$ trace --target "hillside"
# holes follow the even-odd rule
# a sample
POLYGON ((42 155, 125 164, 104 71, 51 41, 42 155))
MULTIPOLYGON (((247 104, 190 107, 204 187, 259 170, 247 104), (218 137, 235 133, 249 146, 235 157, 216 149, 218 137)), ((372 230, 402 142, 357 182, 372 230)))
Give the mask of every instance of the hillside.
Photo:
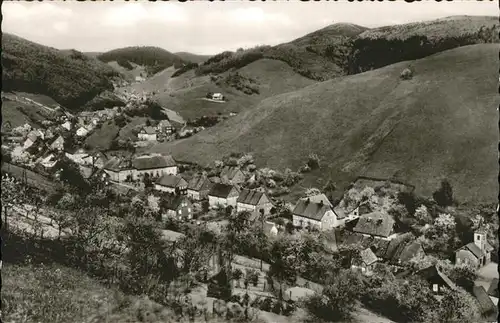
POLYGON ((97 58, 103 62, 116 62, 121 66, 130 70, 134 68, 130 63, 134 63, 145 67, 145 69, 149 76, 153 75, 171 66, 181 67, 185 63, 181 58, 173 54, 162 48, 150 46, 135 46, 133 47, 128 47, 112 50, 98 55, 97 58))
MULTIPOLYGON (((268 59, 261 59, 235 71, 223 73, 217 76, 196 76, 194 71, 189 71, 177 77, 169 79, 165 78, 161 79, 165 82, 159 82, 149 88, 157 91, 156 100, 163 106, 178 112, 186 119, 200 117, 204 115, 213 115, 219 113, 240 112, 246 110, 267 97, 295 90, 314 83, 313 81, 298 74, 286 64, 280 61, 268 59), (228 102, 222 103, 211 102, 203 99, 208 92, 222 92, 226 97, 228 102)), ((137 89, 144 89, 145 84, 152 84, 153 79, 133 87, 137 89)))
POLYGON ((418 193, 429 195, 437 188, 441 179, 445 177, 450 180, 459 201, 496 201, 498 165, 497 160, 498 126, 497 101, 497 71, 498 47, 489 43, 454 49, 419 60, 394 64, 377 70, 318 83, 296 91, 272 97, 217 126, 185 140, 157 145, 153 151, 170 151, 175 158, 207 164, 232 152, 253 152, 258 164, 278 168, 290 167, 296 169, 305 162, 309 153, 317 153, 321 160, 322 169, 314 176, 333 178, 339 187, 344 186, 356 176, 392 177, 415 184, 418 193), (412 80, 400 80, 400 72, 410 64, 416 72, 412 80))
POLYGON ((200 55, 187 52, 176 52, 175 55, 179 57, 185 61, 199 64, 204 62, 212 56, 213 55, 200 55))
POLYGON ((41 45, 11 34, 4 33, 2 39, 2 63, 3 67, 2 78, 3 91, 20 91, 47 95, 70 110, 78 110, 86 103, 100 93, 106 90, 113 90, 111 79, 120 75, 110 67, 75 50, 63 51, 41 45))

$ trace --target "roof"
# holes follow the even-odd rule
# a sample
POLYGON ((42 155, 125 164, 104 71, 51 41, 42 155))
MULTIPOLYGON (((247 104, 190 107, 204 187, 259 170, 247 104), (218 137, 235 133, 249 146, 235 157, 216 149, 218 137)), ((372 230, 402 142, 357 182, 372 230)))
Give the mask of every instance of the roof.
POLYGON ((368 204, 365 202, 358 202, 360 203, 356 203, 349 208, 348 208, 341 206, 341 203, 338 204, 334 207, 334 211, 337 215, 338 219, 342 219, 362 205, 368 204))
POLYGON ((171 122, 170 124, 169 120, 161 120, 158 124, 158 126, 163 127, 167 127, 171 126, 171 122))
POLYGON ((123 170, 132 169, 132 165, 129 164, 128 160, 119 158, 120 157, 113 157, 104 165, 104 169, 110 170, 113 171, 119 171, 123 170))
POLYGON ((174 242, 179 240, 180 239, 185 236, 183 233, 173 231, 169 230, 161 230, 161 235, 162 239, 170 242, 174 242))
POLYGON ((210 189, 210 184, 211 184, 207 177, 203 175, 194 175, 188 183, 188 187, 187 188, 188 190, 199 191, 203 189, 210 189))
POLYGON ((156 129, 154 127, 150 126, 146 126, 142 128, 141 131, 143 130, 147 133, 145 134, 156 134, 156 129))
POLYGON ((219 183, 217 183, 213 185, 208 194, 209 196, 213 196, 223 198, 227 198, 234 187, 231 185, 219 183))
POLYGON ((29 139, 33 142, 34 142, 39 139, 38 138, 38 137, 35 133, 31 132, 27 135, 27 139, 29 139))
POLYGON ((312 289, 301 287, 293 287, 288 289, 283 293, 283 297, 285 300, 289 300, 298 301, 299 299, 314 295, 315 293, 312 289))
POLYGON ((429 278, 437 276, 441 278, 448 287, 453 290, 456 290, 456 285, 449 279, 447 275, 440 271, 438 267, 436 265, 432 265, 432 266, 425 268, 421 270, 416 274, 418 274, 425 279, 429 279, 429 278))
POLYGON ((307 197, 301 198, 301 200, 305 200, 309 199, 311 202, 318 203, 322 201, 323 201, 323 203, 330 206, 331 207, 333 207, 332 203, 329 200, 326 196, 326 195, 321 193, 321 194, 314 195, 307 197))
POLYGON ((366 265, 370 265, 376 262, 378 259, 377 257, 370 248, 366 248, 360 252, 360 255, 362 260, 366 265))
POLYGON ((243 189, 240 193, 240 194, 237 200, 238 203, 253 205, 257 205, 261 199, 265 194, 265 193, 255 190, 243 189))
POLYGON ((487 292, 489 296, 490 296, 494 297, 499 298, 499 291, 498 286, 499 280, 498 278, 494 278, 491 283, 487 292))
POLYGON ((474 286, 473 289, 473 293, 475 297, 478 302, 481 313, 482 314, 488 313, 496 310, 496 307, 493 302, 488 295, 486 291, 483 286, 474 286))
POLYGON ((471 242, 461 248, 459 249, 464 249, 464 248, 470 251, 475 257, 479 259, 480 258, 483 256, 483 252, 481 250, 475 243, 471 242))
POLYGON ((360 233, 367 234, 375 236, 388 237, 392 232, 395 221, 391 216, 385 213, 374 212, 363 215, 359 218, 358 222, 353 230, 360 233))
POLYGON ((181 202, 185 200, 185 197, 180 195, 169 194, 165 194, 162 198, 162 203, 166 208, 168 210, 177 210, 181 202))
POLYGON ((60 135, 51 143, 50 147, 51 145, 51 147, 61 143, 64 143, 64 138, 60 135))
MULTIPOLYGON (((391 240, 388 245, 385 253, 383 258, 390 260, 395 263, 398 263, 400 259, 402 261, 401 256, 406 250, 412 240, 413 241, 416 237, 411 233, 406 233, 398 236, 391 240)), ((407 257, 411 257, 411 253, 407 251, 406 254, 407 257)))
POLYGON ((308 200, 299 200, 292 213, 295 215, 316 220, 317 221, 321 221, 326 212, 332 210, 330 206, 323 203, 315 203, 308 200))
POLYGON ((162 186, 174 188, 185 186, 187 186, 187 182, 181 177, 169 174, 164 174, 166 175, 161 176, 155 183, 162 186))
POLYGON ((242 173, 242 172, 238 167, 232 166, 225 166, 222 170, 220 174, 220 177, 226 176, 229 179, 233 179, 238 173, 242 173))
POLYGON ((166 156, 160 155, 156 155, 154 156, 144 156, 138 157, 133 159, 132 163, 134 167, 139 170, 155 169, 162 168, 171 167, 175 167, 176 163, 170 155, 166 156))

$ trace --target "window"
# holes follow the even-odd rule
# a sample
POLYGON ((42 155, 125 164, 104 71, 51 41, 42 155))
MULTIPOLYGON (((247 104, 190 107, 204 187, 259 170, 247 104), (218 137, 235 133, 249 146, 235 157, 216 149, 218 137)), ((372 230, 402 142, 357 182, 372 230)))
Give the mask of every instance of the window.
POLYGON ((182 210, 178 210, 178 214, 182 214, 182 210))
POLYGON ((433 284, 433 292, 438 292, 438 284, 433 284))
POLYGON ((191 208, 188 208, 188 212, 191 212, 191 208))
POLYGON ((477 240, 481 240, 481 236, 479 235, 477 235, 476 238, 477 240))

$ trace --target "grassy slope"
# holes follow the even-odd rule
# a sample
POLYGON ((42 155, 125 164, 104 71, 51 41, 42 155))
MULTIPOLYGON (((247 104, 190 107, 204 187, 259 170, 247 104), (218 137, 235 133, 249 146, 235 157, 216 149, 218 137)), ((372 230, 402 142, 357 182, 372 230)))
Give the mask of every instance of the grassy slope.
POLYGON ((2 78, 4 90, 15 90, 48 95, 61 104, 70 109, 75 110, 106 89, 113 89, 110 79, 119 75, 112 68, 95 59, 73 50, 62 51, 35 43, 11 34, 3 34, 2 41, 2 59, 3 71, 2 78))
POLYGON ((107 63, 107 64, 120 73, 127 79, 130 81, 135 81, 135 77, 143 75, 147 75, 147 74, 144 67, 143 66, 132 63, 131 64, 134 68, 131 70, 129 70, 120 65, 115 61, 111 61, 107 63))
POLYGON ((437 186, 442 177, 449 178, 460 200, 489 201, 496 199, 497 185, 496 176, 498 172, 496 154, 498 135, 496 106, 497 70, 490 68, 497 63, 498 46, 489 44, 462 47, 411 62, 416 73, 412 81, 400 81, 399 74, 410 62, 403 62, 368 72, 312 85, 297 91, 276 96, 265 100, 255 107, 213 128, 185 140, 157 145, 154 150, 172 152, 176 159, 209 163, 233 151, 253 152, 258 163, 280 168, 287 167, 296 168, 305 162, 310 151, 317 153, 322 161, 322 168, 317 177, 332 177, 340 187, 357 176, 364 174, 385 177, 395 176, 417 186, 417 192, 429 195, 437 186))
POLYGON ((195 63, 202 63, 212 56, 213 55, 200 55, 187 52, 176 52, 178 53, 173 53, 177 56, 178 56, 184 60, 187 61, 195 63))
POLYGON ((119 135, 120 129, 114 122, 113 120, 109 120, 101 126, 101 128, 94 130, 90 136, 86 138, 85 143, 89 145, 91 149, 95 149, 108 150, 110 147, 112 140, 116 138, 119 135))
POLYGON ((50 322, 55 323, 78 322, 107 322, 111 323, 128 322, 152 322, 144 317, 163 322, 172 322, 173 312, 149 300, 126 296, 119 292, 105 287, 79 271, 57 265, 20 265, 6 264, 2 270, 2 321, 7 322, 50 322))
POLYGON ((178 112, 186 119, 199 117, 205 115, 212 115, 217 113, 240 112, 252 106, 267 97, 281 93, 288 92, 312 84, 311 80, 297 74, 286 64, 280 61, 267 59, 261 59, 238 70, 241 75, 255 79, 259 86, 260 94, 248 95, 228 86, 219 86, 210 80, 210 76, 195 76, 193 69, 175 78, 169 78, 167 70, 142 83, 133 86, 137 90, 157 91, 156 99, 163 106, 178 112), (208 92, 221 92, 228 98, 228 103, 218 103, 202 100, 208 92))

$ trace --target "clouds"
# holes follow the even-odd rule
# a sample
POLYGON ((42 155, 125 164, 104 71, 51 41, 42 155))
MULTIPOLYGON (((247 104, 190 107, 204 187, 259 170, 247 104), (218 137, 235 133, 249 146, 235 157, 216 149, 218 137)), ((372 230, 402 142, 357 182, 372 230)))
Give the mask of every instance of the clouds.
POLYGON ((461 1, 456 3, 427 1, 409 4, 404 2, 299 2, 250 2, 246 1, 222 2, 192 1, 183 2, 4 2, 2 7, 3 17, 3 30, 40 43, 58 48, 73 48, 84 51, 104 51, 125 46, 144 45, 160 46, 172 52, 181 51, 188 51, 201 54, 214 54, 222 51, 265 44, 272 45, 292 40, 330 24, 338 22, 349 22, 370 27, 424 20, 453 15, 490 15, 498 10, 494 2, 471 2, 461 1))

